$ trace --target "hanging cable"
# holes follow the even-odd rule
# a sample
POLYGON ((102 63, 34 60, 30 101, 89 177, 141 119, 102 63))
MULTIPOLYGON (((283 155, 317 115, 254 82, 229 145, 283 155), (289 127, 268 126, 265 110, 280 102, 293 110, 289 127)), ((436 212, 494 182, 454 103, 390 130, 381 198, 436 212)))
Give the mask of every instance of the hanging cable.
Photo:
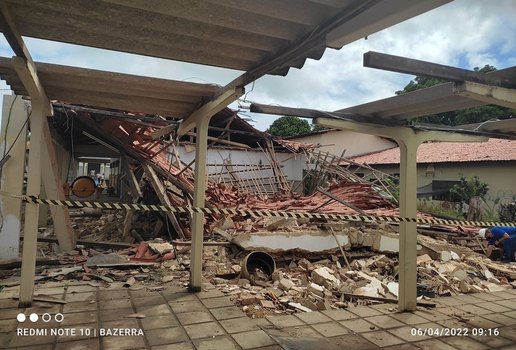
MULTIPOLYGON (((30 118, 32 110, 27 115, 27 117, 24 123, 20 129, 16 137, 11 145, 7 151, 4 150, 3 156, 1 160, 0 158, 0 163, 3 162, 6 157, 7 157, 19 138, 22 132, 25 128, 30 118)), ((5 148, 6 146, 6 142, 4 147, 5 148)), ((1 173, 1 168, 0 170, 0 175, 1 173)))

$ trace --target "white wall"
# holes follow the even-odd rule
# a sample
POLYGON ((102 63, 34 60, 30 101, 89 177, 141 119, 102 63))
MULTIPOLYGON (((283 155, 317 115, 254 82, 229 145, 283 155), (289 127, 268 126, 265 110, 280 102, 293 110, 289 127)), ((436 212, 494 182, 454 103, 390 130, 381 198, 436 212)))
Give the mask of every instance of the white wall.
POLYGON ((292 140, 297 142, 319 144, 325 147, 321 147, 321 151, 325 151, 340 157, 342 153, 345 149, 344 157, 350 157, 365 154, 395 147, 397 147, 396 143, 377 136, 353 132, 353 131, 340 130, 328 131, 328 132, 293 138, 292 140))
MULTIPOLYGON (((208 149, 207 156, 208 174, 217 174, 223 172, 227 172, 227 169, 220 165, 225 162, 233 164, 233 170, 250 170, 254 168, 255 170, 251 171, 237 173, 240 178, 247 179, 260 177, 261 178, 272 176, 273 174, 271 169, 257 170, 256 167, 261 162, 262 165, 270 165, 270 161, 266 155, 262 151, 219 148, 221 149, 208 149)), ((276 153, 276 158, 284 174, 289 181, 300 181, 303 176, 303 169, 306 168, 306 162, 304 156, 290 153, 276 153)), ((195 159, 195 147, 192 145, 182 145, 177 148, 179 156, 184 163, 189 163, 195 159)))

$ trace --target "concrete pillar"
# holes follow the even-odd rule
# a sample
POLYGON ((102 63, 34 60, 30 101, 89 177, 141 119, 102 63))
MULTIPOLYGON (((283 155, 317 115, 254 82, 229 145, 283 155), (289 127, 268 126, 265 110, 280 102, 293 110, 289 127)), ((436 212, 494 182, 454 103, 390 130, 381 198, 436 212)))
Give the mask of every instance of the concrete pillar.
MULTIPOLYGON (((196 148, 195 167, 194 190, 193 207, 205 207, 206 173, 207 140, 208 132, 209 118, 202 118, 196 125, 196 148)), ((202 266, 203 246, 204 224, 204 213, 194 213, 191 228, 192 228, 191 249, 190 274, 190 280, 189 289, 192 291, 200 291, 202 282, 202 266)))
MULTIPOLYGON (((10 149, 9 154, 10 158, 5 163, 1 169, 0 190, 15 195, 22 195, 23 187, 23 176, 25 168, 27 125, 26 123, 27 115, 26 103, 21 99, 21 96, 11 96, 5 95, 3 99, 3 111, 2 124, 0 134, 0 155, 3 159, 5 153, 10 149), (18 134, 19 131, 19 136, 15 144, 13 144, 18 134)), ((21 199, 13 198, 0 195, 0 259, 10 259, 19 257, 19 249, 21 222, 21 199)))
MULTIPOLYGON (((25 208, 24 238, 21 273, 21 280, 19 302, 19 307, 27 307, 31 305, 33 296, 37 243, 39 204, 26 203, 25 208)), ((41 154, 43 138, 43 123, 47 123, 46 118, 50 111, 50 106, 45 105, 43 101, 35 99, 32 102, 32 111, 30 120, 31 134, 28 166, 27 195, 36 196, 40 196, 41 180, 41 154)))
MULTIPOLYGON (((38 221, 38 227, 47 227, 48 223, 49 208, 47 204, 40 204, 39 214, 38 221)), ((46 197, 44 187, 42 182, 41 185, 40 192, 42 196, 46 197)))
MULTIPOLYGON (((401 222, 399 230, 399 292, 398 307, 400 312, 416 310, 417 300, 417 266, 416 262, 417 254, 417 224, 414 222, 401 222)), ((415 218, 417 213, 417 149, 420 143, 413 136, 409 134, 403 139, 398 141, 400 149, 400 193, 399 204, 401 217, 410 218, 415 218)))

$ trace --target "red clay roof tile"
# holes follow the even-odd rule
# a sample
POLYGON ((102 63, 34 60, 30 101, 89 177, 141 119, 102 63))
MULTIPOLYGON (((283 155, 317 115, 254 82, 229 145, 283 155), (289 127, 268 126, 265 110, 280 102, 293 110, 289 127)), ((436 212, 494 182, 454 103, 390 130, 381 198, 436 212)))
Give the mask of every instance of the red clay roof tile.
MULTIPOLYGON (((516 140, 490 139, 486 142, 468 142, 464 143, 454 142, 432 142, 421 144, 418 149, 417 159, 418 163, 434 163, 457 162, 501 161, 512 161, 516 160, 516 140)), ((354 162, 369 164, 399 164, 400 160, 400 155, 399 148, 398 147, 351 158, 354 162)))

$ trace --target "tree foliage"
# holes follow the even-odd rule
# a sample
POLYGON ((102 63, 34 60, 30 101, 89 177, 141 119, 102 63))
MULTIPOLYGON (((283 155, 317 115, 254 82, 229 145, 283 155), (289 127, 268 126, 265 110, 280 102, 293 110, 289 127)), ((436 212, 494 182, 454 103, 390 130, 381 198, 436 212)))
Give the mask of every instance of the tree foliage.
MULTIPOLYGON (((457 111, 452 111, 434 115, 424 116, 416 119, 416 121, 426 123, 454 126, 466 124, 479 123, 493 119, 507 119, 516 114, 516 110, 494 105, 485 105, 483 106, 475 107, 457 111)), ((411 80, 402 90, 394 92, 398 95, 430 87, 439 84, 445 83, 446 81, 434 78, 423 76, 418 76, 413 80, 411 80)), ((484 73, 495 71, 495 67, 490 65, 486 65, 481 68, 475 66, 474 71, 484 73)))
POLYGON ((267 131, 269 134, 282 137, 287 137, 299 135, 310 132, 311 130, 310 124, 305 120, 297 117, 289 116, 284 116, 277 119, 272 123, 267 131))
POLYGON ((473 197, 481 197, 483 200, 489 189, 488 184, 481 181, 477 176, 473 176, 468 178, 461 176, 460 180, 460 184, 457 184, 451 187, 449 191, 458 201, 464 204, 468 204, 473 197))

